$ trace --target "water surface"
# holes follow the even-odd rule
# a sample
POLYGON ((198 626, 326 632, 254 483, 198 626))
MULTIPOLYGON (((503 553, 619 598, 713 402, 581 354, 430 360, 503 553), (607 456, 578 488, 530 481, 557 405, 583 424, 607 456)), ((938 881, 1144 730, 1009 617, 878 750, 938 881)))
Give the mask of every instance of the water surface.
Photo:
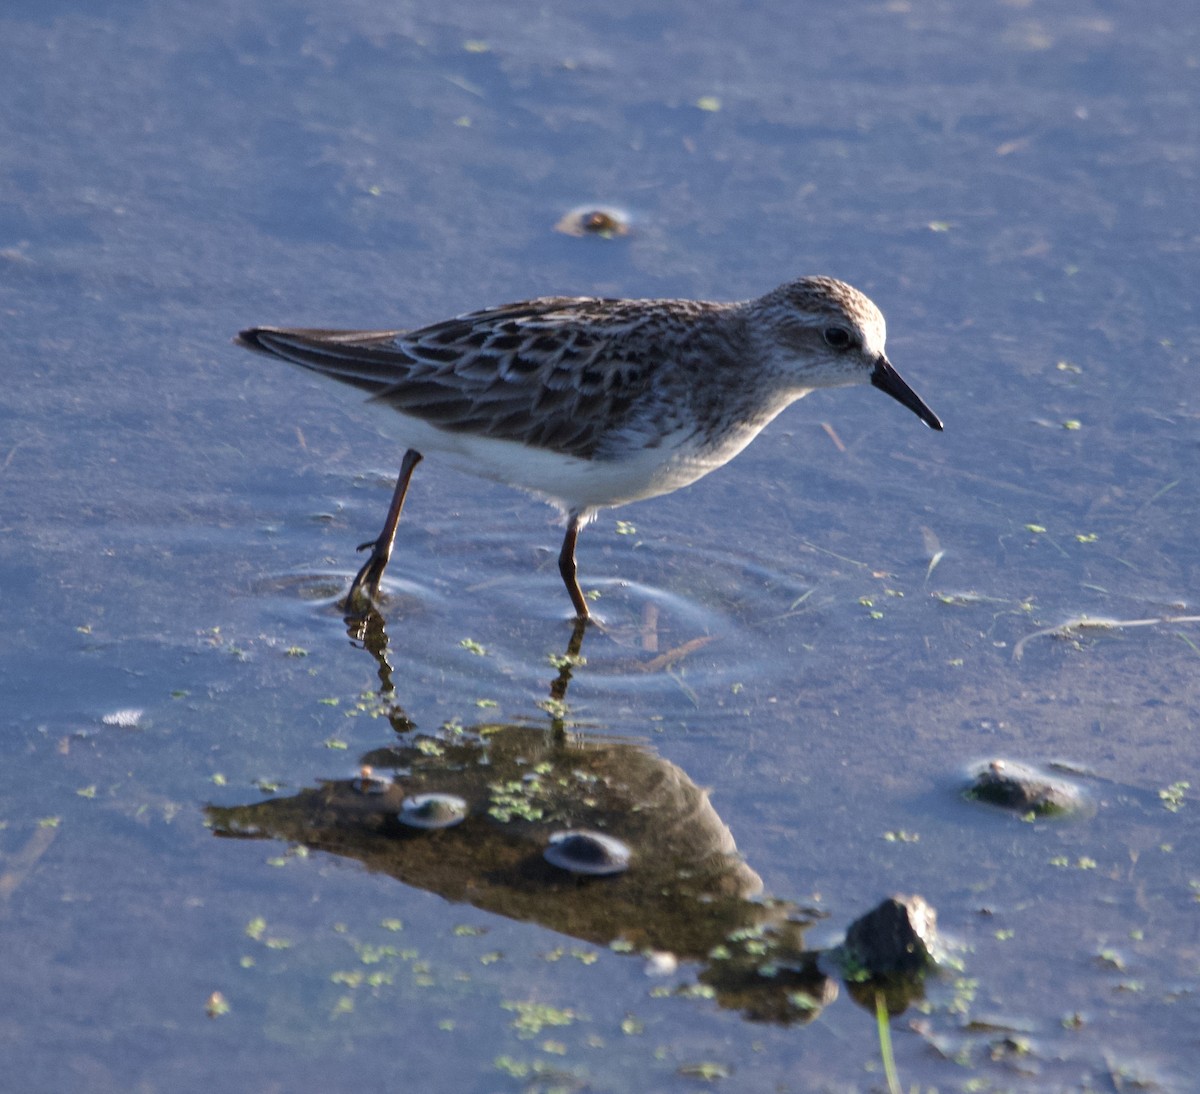
POLYGON ((0 929, 7 958, 1 1024, 11 1082, 25 1090, 252 1090, 413 1085, 460 1091, 693 1089, 705 1074, 741 1091, 881 1089, 875 1017, 845 988, 808 1023, 757 1022, 704 991, 696 958, 659 977, 622 946, 449 896, 303 841, 215 839, 204 810, 292 798, 409 739, 491 722, 630 741, 701 789, 767 894, 813 913, 804 943, 822 950, 886 894, 918 892, 933 904, 959 963, 891 1025, 905 1089, 1189 1089, 1197 1060, 1196 674, 1200 635, 1191 586, 1197 572, 1196 212, 1200 44, 1193 22, 1171 4, 878 4, 479 9, 478 5, 81 3, 11 4, 0 21, 0 289, 6 397, 0 415, 0 644, 8 758, 0 778, 0 929), (335 602, 382 518, 399 453, 357 395, 232 347, 231 334, 249 323, 375 327, 420 324, 490 303, 550 292, 743 298, 808 272, 838 275, 868 291, 889 317, 889 356, 947 424, 938 436, 870 389, 815 394, 780 418, 736 463, 683 492, 604 516, 582 536, 578 563, 604 626, 589 631, 565 697, 551 694, 572 631, 554 561, 562 532, 536 500, 423 463, 411 492, 388 590, 388 670, 349 636, 335 602), (1071 765, 1095 807, 1075 822, 1029 822, 961 799, 966 770, 992 757, 1071 765), (574 238, 552 230, 566 210, 593 201, 628 209, 633 231, 621 239, 574 238))

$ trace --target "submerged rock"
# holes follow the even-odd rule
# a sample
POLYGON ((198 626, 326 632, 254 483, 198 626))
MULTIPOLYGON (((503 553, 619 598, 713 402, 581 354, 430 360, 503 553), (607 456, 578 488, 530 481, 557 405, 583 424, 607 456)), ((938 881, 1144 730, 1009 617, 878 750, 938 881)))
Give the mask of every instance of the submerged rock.
POLYGON ((570 211, 555 224, 555 230, 573 236, 597 235, 607 239, 626 235, 629 231, 629 216, 621 210, 610 207, 580 206, 570 211))
POLYGON ((1030 765, 996 758, 980 766, 975 772, 971 782, 964 792, 968 799, 982 801, 1021 813, 1039 816, 1053 816, 1074 815, 1086 811, 1087 799, 1082 789, 1076 784, 1064 778, 1050 774, 1030 765))
POLYGON ((455 795, 439 793, 426 793, 403 799, 397 818, 400 822, 411 827, 426 829, 439 829, 452 827, 464 822, 469 812, 467 802, 462 798, 455 795))

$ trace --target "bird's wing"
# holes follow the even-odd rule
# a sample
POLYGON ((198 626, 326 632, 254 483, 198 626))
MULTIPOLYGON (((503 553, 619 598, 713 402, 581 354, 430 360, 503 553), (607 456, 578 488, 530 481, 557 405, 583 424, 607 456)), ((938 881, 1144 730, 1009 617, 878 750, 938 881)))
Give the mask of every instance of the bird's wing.
POLYGON ((240 343, 370 391, 372 400, 451 432, 470 432, 583 458, 595 457, 608 431, 621 428, 633 404, 650 387, 653 358, 642 350, 647 345, 646 303, 577 298, 546 298, 479 311, 414 331, 337 331, 306 329, 253 328, 238 335, 240 343))

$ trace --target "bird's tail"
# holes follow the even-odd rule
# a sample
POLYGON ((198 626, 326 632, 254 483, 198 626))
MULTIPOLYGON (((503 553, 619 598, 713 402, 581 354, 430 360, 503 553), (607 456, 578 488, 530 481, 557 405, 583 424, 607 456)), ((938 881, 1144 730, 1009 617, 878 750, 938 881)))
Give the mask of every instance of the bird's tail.
POLYGON ((406 371, 412 360, 395 344, 404 331, 350 331, 257 327, 240 331, 235 341, 246 348, 288 361, 375 394, 391 388, 406 371))

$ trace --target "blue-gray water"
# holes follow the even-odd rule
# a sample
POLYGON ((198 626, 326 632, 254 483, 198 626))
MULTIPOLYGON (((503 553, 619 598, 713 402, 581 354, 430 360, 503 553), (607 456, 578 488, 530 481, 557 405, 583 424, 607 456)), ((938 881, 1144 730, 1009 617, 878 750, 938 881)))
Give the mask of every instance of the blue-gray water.
MULTIPOLYGON (((349 641, 334 602, 382 519, 399 453, 354 393, 236 349, 229 338, 245 324, 401 327, 536 293, 745 298, 800 274, 828 272, 864 288, 888 315, 890 358, 947 423, 941 436, 869 388, 816 394, 786 413, 734 464, 684 492, 605 515, 581 537, 580 577, 603 594, 567 699, 580 731, 641 740, 703 788, 768 893, 827 912, 807 937, 823 947, 887 893, 918 892, 933 904, 962 964, 892 1025, 904 1089, 1190 1089, 1200 1055, 1196 738, 1200 626, 1190 621, 1200 556, 1197 536, 1200 32, 1189 11, 1168 3, 551 6, 261 0, 257 3, 11 2, 0 16, 0 672, 6 760, 0 768, 0 1051, 12 1089, 115 1091, 694 1089, 696 1064, 717 1064, 737 1091, 882 1089, 875 1018, 843 994, 806 1027, 760 1024, 645 972, 641 958, 439 896, 325 851, 213 837, 203 807, 248 804, 341 777, 397 735, 375 706, 377 663, 349 641), (995 756, 1083 769, 1095 811, 1072 823, 1025 822, 960 800, 964 770, 995 756), (634 230, 624 239, 569 238, 552 227, 573 206, 595 202, 627 208, 634 230), (1081 617, 1147 624, 1029 637, 1081 617), (230 1011, 206 1015, 214 991, 230 1011)), ((396 699, 417 727, 538 720, 570 632, 551 511, 519 494, 441 470, 432 458, 419 468, 399 537, 388 629, 396 699)))

